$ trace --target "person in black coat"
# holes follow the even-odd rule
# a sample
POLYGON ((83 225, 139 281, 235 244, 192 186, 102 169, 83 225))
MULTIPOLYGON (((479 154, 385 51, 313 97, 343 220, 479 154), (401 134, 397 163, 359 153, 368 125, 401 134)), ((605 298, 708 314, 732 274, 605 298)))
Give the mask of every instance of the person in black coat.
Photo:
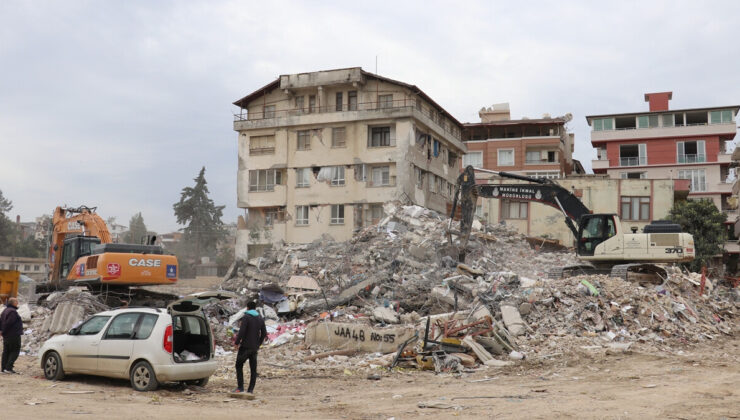
POLYGON ((253 393, 257 376, 257 353, 260 346, 267 339, 267 333, 264 320, 256 310, 256 302, 250 301, 247 305, 247 310, 241 320, 240 328, 234 342, 238 349, 236 360, 237 388, 232 392, 244 392, 243 365, 249 359, 250 375, 250 381, 247 390, 248 393, 253 393))
POLYGON ((23 324, 20 316, 17 312, 18 306, 18 300, 15 298, 9 298, 6 307, 0 316, 0 329, 3 339, 2 364, 2 373, 7 373, 16 374, 17 372, 13 369, 15 361, 19 355, 21 346, 21 337, 23 333, 23 324))

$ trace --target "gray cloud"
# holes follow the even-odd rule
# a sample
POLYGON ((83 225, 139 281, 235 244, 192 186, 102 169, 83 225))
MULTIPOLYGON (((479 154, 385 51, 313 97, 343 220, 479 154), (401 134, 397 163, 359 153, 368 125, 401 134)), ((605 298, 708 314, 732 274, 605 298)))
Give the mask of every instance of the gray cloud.
POLYGON ((738 2, 511 2, 380 2, 349 4, 345 2, 103 2, 4 1, 0 5, 0 189, 16 204, 13 212, 28 220, 62 203, 98 205, 101 213, 127 223, 132 214, 141 210, 148 225, 159 232, 177 229, 171 206, 204 165, 214 201, 227 206, 226 218, 233 221, 241 211, 236 208, 236 136, 232 129, 232 102, 281 74, 360 65, 373 72, 377 54, 380 74, 418 85, 462 121, 476 121, 479 107, 506 101, 511 103, 513 117, 575 114, 571 126, 576 134, 576 155, 588 168, 594 156, 584 115, 647 109, 641 98, 644 92, 673 90, 673 108, 740 103, 734 75, 740 61, 734 47, 740 32, 734 18, 740 14, 738 2))

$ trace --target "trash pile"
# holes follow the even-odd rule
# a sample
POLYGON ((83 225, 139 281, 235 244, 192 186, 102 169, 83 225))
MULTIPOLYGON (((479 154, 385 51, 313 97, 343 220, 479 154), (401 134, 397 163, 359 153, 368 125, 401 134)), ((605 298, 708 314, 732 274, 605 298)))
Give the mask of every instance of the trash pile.
POLYGON ((243 296, 243 300, 260 299, 274 307, 277 317, 267 318, 276 332, 271 335, 272 346, 293 343, 289 365, 341 361, 382 366, 403 366, 440 371, 459 371, 478 365, 505 366, 527 358, 550 358, 577 352, 643 350, 673 351, 687 345, 738 333, 737 316, 738 290, 706 282, 705 295, 699 296, 700 274, 683 272, 677 267, 669 267, 667 277, 661 285, 645 285, 603 275, 585 275, 560 279, 546 278, 551 269, 578 263, 574 252, 541 252, 534 249, 527 237, 502 224, 492 226, 474 222, 465 263, 457 263, 457 248, 447 241, 447 218, 422 207, 385 203, 386 218, 374 226, 360 230, 349 242, 339 243, 326 236, 310 244, 278 246, 235 270, 220 286, 243 296), (281 320, 305 325, 305 330, 285 336, 280 333, 287 326, 281 320), (299 283, 310 287, 294 288, 299 283))

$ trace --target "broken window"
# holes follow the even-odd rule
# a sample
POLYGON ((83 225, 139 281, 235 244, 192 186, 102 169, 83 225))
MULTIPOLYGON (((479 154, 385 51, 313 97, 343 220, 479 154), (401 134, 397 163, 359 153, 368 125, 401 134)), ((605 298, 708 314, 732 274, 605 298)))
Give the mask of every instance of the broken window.
POLYGON ((508 200, 502 200, 502 219, 527 219, 528 213, 528 203, 524 202, 508 200))
POLYGON ((275 105, 269 105, 263 107, 263 118, 274 118, 275 116, 275 105))
POLYGON ((348 94, 348 110, 352 111, 356 111, 358 108, 358 104, 357 91, 349 91, 348 94))
POLYGON ((650 219, 650 196, 642 197, 621 196, 621 212, 620 216, 623 220, 640 221, 646 221, 650 219))
POLYGON ((383 218, 384 214, 383 208, 382 204, 371 204, 370 207, 369 211, 371 219, 371 223, 373 223, 373 224, 377 223, 383 218))
POLYGON ((385 95, 378 95, 378 108, 381 109, 392 108, 393 106, 393 96, 392 94, 389 94, 385 95))
POLYGON ((336 95, 336 101, 335 99, 336 106, 335 110, 338 111, 342 111, 343 109, 343 92, 337 92, 336 95))
POLYGON ((696 141, 677 142, 677 163, 701 163, 706 162, 705 141, 703 140, 696 141))
POLYGON ((339 225, 344 224, 344 208, 346 207, 343 204, 339 205, 331 205, 331 217, 330 224, 335 225, 339 225))
POLYGON ((336 127, 332 129, 332 147, 346 147, 346 131, 345 127, 336 127))
POLYGON ((370 132, 370 136, 368 140, 368 147, 380 147, 391 146, 391 126, 383 126, 381 127, 371 127, 370 132))
POLYGON ((345 186, 345 170, 344 166, 335 166, 331 168, 331 186, 345 186))
POLYGON ((420 168, 416 167, 415 168, 416 182, 416 186, 419 188, 423 189, 424 179, 425 175, 425 171, 420 168))
POLYGON ((296 168, 296 188, 305 188, 310 186, 310 176, 311 172, 310 168, 296 168))
POLYGON ((285 212, 284 207, 275 207, 273 208, 268 208, 264 210, 265 226, 273 226, 274 223, 280 223, 284 222, 285 218, 285 212))
POLYGON ((362 182, 366 181, 366 165, 364 164, 357 164, 355 165, 354 166, 354 176, 356 181, 358 181, 362 182))
POLYGON ((449 153, 448 151, 448 164, 449 166, 454 168, 455 167, 457 162, 458 156, 456 153, 450 151, 449 153))
POLYGON ((249 192, 260 191, 273 191, 275 185, 282 185, 282 175, 281 171, 269 169, 267 170, 253 170, 249 171, 249 192))
POLYGON ((308 111, 309 113, 313 113, 316 112, 316 95, 310 95, 309 98, 309 102, 308 111))
POLYGON ((269 135, 267 136, 251 136, 249 139, 249 154, 252 155, 273 154, 275 150, 275 135, 269 135))
POLYGON ((295 224, 298 225, 308 225, 309 223, 309 207, 307 206, 296 206, 296 215, 295 220, 296 220, 295 224))
POLYGON ((297 132, 297 150, 310 150, 310 131, 308 130, 302 130, 297 132))
POLYGON ((373 167, 371 172, 372 176, 372 186, 389 186, 390 184, 389 166, 376 166, 378 167, 373 167))

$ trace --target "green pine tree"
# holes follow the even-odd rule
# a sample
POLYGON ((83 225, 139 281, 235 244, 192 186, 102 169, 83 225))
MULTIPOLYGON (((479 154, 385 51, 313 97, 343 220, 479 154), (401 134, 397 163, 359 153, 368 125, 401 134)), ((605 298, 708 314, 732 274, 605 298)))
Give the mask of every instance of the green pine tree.
POLYGON ((0 255, 11 255, 13 250, 13 244, 15 240, 15 226, 9 218, 4 214, 12 210, 12 202, 4 197, 2 192, 0 189, 0 255))
POLYGON ((224 206, 216 206, 208 196, 209 192, 205 176, 205 166, 195 179, 195 186, 183 188, 179 202, 175 203, 173 207, 177 219, 177 223, 185 226, 182 230, 184 234, 184 241, 193 247, 191 258, 196 261, 203 255, 214 256, 216 252, 218 243, 225 237, 226 231, 221 219, 224 206))
POLYGON ((142 214, 139 212, 131 217, 129 224, 129 229, 124 236, 124 242, 132 244, 141 244, 146 242, 146 237, 148 233, 142 214))
POLYGON ((694 238, 696 258, 693 262, 688 264, 690 269, 697 272, 701 270, 702 265, 708 265, 709 260, 723 252, 722 246, 725 240, 726 233, 722 224, 726 221, 726 214, 719 211, 711 200, 693 200, 675 202, 669 214, 668 219, 680 225, 684 231, 692 234, 694 238))

